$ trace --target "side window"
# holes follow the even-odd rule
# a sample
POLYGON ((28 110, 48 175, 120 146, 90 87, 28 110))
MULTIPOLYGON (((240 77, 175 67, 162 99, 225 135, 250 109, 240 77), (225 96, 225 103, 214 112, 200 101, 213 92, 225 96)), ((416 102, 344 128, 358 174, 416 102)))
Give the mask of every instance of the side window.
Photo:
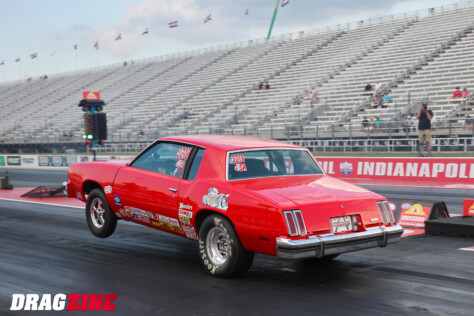
POLYGON ((131 166, 137 168, 180 178, 183 178, 184 170, 188 158, 192 150, 191 146, 187 145, 168 143, 159 143, 148 150, 132 163, 131 166))
POLYGON ((196 176, 200 166, 204 153, 205 150, 203 149, 199 149, 193 161, 189 172, 188 179, 189 180, 194 180, 196 176))

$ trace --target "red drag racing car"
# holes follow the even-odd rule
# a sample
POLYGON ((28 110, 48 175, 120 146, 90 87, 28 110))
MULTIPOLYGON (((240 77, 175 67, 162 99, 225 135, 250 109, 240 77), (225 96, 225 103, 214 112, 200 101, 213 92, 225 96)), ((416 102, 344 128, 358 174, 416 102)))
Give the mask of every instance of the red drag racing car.
POLYGON ((403 230, 395 221, 386 198, 362 188, 325 175, 313 156, 307 149, 278 141, 238 136, 200 136, 161 137, 130 162, 120 160, 80 163, 70 166, 67 184, 67 195, 86 202, 86 217, 88 225, 93 234, 104 239, 114 232, 118 219, 127 220, 198 241, 201 261, 208 272, 216 276, 227 277, 238 275, 250 268, 255 252, 291 259, 334 257, 341 253, 380 246, 399 241, 403 230))

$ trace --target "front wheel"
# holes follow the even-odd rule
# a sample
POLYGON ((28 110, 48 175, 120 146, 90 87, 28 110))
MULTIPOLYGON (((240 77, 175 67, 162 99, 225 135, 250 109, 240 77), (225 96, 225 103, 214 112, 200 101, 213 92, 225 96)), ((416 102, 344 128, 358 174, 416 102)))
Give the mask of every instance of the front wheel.
POLYGON ((100 189, 93 189, 90 193, 87 199, 86 206, 86 211, 85 211, 87 223, 90 230, 95 236, 101 238, 105 238, 111 235, 114 231, 116 227, 117 221, 117 217, 112 211, 102 190, 100 189))
POLYGON ((235 230, 229 220, 219 215, 210 215, 204 221, 199 231, 199 248, 201 261, 207 271, 215 276, 224 278, 237 276, 247 271, 250 267, 253 261, 254 253, 245 250, 242 245, 235 230))

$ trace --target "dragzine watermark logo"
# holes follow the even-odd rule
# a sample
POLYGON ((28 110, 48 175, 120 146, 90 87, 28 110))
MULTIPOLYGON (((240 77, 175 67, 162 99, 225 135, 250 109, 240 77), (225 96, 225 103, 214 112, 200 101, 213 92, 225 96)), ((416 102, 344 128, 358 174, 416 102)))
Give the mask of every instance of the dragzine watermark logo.
POLYGON ((117 294, 47 294, 13 294, 10 309, 12 311, 115 311, 115 302, 117 299, 117 294))

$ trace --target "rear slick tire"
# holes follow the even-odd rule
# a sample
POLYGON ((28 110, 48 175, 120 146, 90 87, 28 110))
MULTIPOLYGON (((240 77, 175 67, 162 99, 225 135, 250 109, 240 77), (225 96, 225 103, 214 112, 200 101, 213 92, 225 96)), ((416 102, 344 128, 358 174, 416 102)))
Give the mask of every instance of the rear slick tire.
POLYGON ((201 261, 205 269, 213 276, 224 278, 229 278, 237 276, 247 271, 252 264, 254 256, 253 252, 246 251, 243 247, 234 228, 228 219, 219 215, 210 215, 205 219, 200 228, 198 241, 199 243, 199 253, 201 261))
POLYGON ((115 230, 117 222, 117 217, 112 211, 102 190, 97 188, 91 191, 87 199, 85 213, 88 226, 91 232, 97 237, 101 238, 105 238, 111 235, 115 230))

